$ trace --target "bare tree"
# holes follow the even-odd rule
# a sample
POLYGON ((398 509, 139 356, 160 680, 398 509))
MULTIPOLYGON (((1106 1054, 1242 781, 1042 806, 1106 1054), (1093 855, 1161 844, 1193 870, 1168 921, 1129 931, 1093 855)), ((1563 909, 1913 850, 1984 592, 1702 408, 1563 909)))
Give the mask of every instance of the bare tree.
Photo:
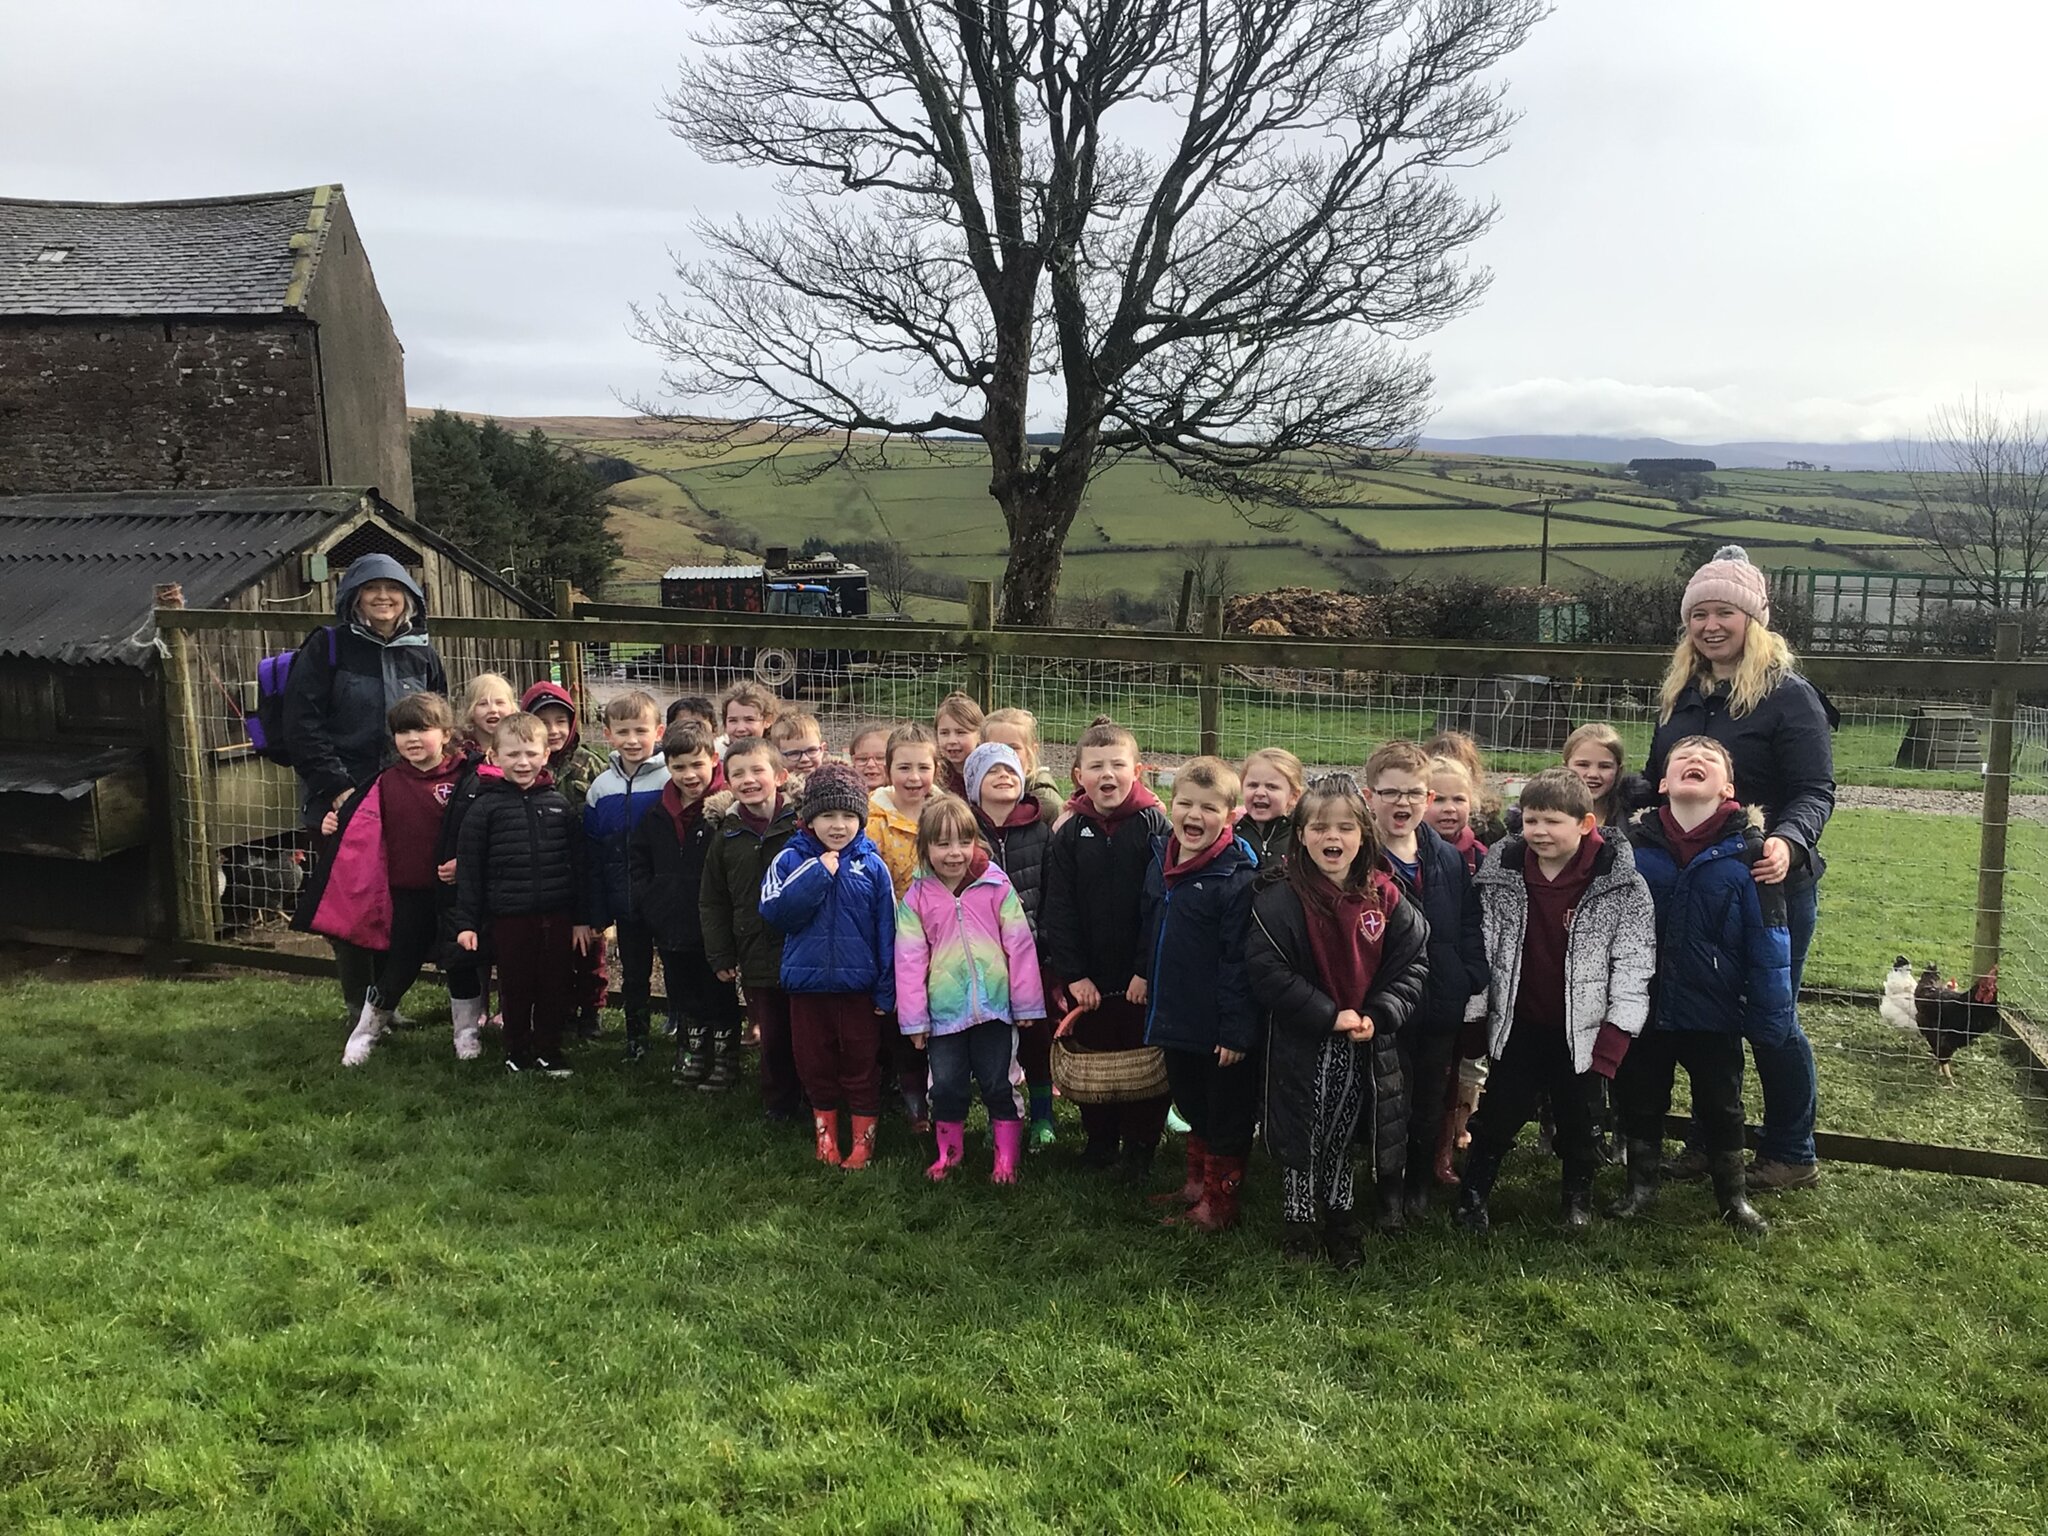
POLYGON ((907 612, 915 570, 914 563, 900 541, 891 538, 881 545, 872 555, 867 566, 871 587, 891 611, 900 615, 907 612))
POLYGON ((1475 303, 1487 279, 1462 259, 1495 211, 1458 195, 1445 174, 1498 153, 1511 121, 1495 71, 1547 8, 1535 0, 694 0, 714 20, 663 113, 677 134, 708 160, 774 169, 784 202, 777 216, 696 226, 709 257, 679 265, 680 296, 636 314, 640 333, 663 351, 674 396, 744 412, 730 433, 860 453, 897 435, 956 433, 982 439, 1011 542, 1001 610, 1009 623, 1050 623, 1066 537, 1092 475, 1127 454, 1153 457, 1189 486, 1250 509, 1327 493, 1325 470, 1411 445, 1433 381, 1423 363, 1397 349, 1475 303))
MULTIPOLYGON (((1188 620, 1191 630, 1199 630, 1210 597, 1217 597, 1226 601, 1239 594, 1241 586, 1231 552, 1217 547, 1213 542, 1207 541, 1188 547, 1186 568, 1195 577, 1188 620)), ((1180 583, 1177 579, 1163 578, 1162 584, 1169 598, 1177 596, 1180 583)))
POLYGON ((2048 595, 2048 424, 2030 410, 2011 415, 2000 405, 1974 397, 1939 411, 1931 420, 1925 443, 1901 449, 1896 457, 1907 478, 1926 540, 1943 565, 1963 583, 1977 603, 1990 609, 2033 609, 2048 595))

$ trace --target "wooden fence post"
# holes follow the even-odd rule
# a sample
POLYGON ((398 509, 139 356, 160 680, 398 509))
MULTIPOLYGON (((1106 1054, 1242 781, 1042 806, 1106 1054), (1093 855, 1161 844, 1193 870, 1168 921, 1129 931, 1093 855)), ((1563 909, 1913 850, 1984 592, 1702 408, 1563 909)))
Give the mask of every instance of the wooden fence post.
MULTIPOLYGON (((1199 750, 1204 755, 1220 755, 1220 741, 1222 690, 1222 664, 1220 660, 1204 658, 1199 669, 1198 699, 1199 717, 1199 750)), ((1215 641, 1222 639, 1224 618, 1223 599, 1220 593, 1211 593, 1204 604, 1202 632, 1204 639, 1215 641)))
MULTIPOLYGON (((204 771, 203 733, 198 711, 196 640, 193 632, 180 627, 161 631, 165 644, 163 713, 165 726, 177 938, 186 942, 212 943, 219 930, 218 890, 207 806, 210 786, 204 771)), ((158 608, 181 609, 185 603, 180 585, 157 586, 154 599, 158 608)))
POLYGON ((973 644, 967 657, 968 679, 967 691, 984 710, 994 707, 992 701, 995 652, 993 642, 994 620, 994 584, 988 580, 970 580, 968 584, 968 629, 973 632, 973 644))
MULTIPOLYGON (((1999 962, 2001 952, 2015 715, 2017 707, 2017 688, 2002 682, 1991 689, 1987 752, 1981 818, 1972 967, 1973 979, 1982 980, 1999 962)), ((1997 626, 1994 659, 2002 663, 2018 662, 2021 648, 2021 623, 2016 619, 2004 619, 1997 626)))
MULTIPOLYGON (((585 691, 583 646, 580 642, 565 640, 559 644, 561 684, 575 702, 578 720, 589 719, 585 691)), ((566 579, 558 579, 554 586, 554 604, 556 617, 565 620, 574 618, 576 602, 572 583, 566 579)))

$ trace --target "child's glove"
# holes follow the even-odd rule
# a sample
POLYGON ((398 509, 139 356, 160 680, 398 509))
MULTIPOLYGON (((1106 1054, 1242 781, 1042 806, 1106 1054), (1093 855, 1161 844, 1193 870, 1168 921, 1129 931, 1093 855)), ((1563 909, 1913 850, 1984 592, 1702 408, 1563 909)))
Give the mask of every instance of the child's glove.
POLYGON ((1631 1044, 1631 1037, 1610 1022, 1603 1022, 1593 1047, 1591 1065, 1591 1071, 1606 1079, 1613 1079, 1631 1044))

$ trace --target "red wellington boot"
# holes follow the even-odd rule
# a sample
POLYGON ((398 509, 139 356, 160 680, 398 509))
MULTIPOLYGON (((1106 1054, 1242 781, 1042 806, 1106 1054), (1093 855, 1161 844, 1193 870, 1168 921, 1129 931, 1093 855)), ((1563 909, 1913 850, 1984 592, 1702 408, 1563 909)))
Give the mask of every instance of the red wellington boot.
POLYGON ((1202 1198, 1183 1218, 1185 1223, 1212 1234, 1228 1230, 1237 1224, 1239 1216, 1239 1196, 1247 1165, 1246 1157, 1219 1157, 1212 1155, 1207 1160, 1207 1174, 1202 1198))
POLYGON ((1148 1203, 1158 1206, 1192 1207, 1201 1200, 1206 1176, 1207 1148, 1204 1139, 1190 1132, 1186 1137, 1184 1184, 1176 1189, 1148 1197, 1148 1203))

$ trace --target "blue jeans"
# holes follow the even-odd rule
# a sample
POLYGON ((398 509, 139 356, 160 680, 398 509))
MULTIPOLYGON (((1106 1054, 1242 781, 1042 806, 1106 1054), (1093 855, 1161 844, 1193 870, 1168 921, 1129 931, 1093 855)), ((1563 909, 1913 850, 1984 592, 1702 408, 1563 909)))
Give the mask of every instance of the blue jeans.
POLYGON ((1017 1083, 1022 1080, 1016 1069, 1016 1028, 1006 1020, 984 1021, 962 1032, 928 1036, 926 1051, 930 1075, 930 1105, 934 1121, 959 1122, 966 1118, 973 1087, 978 1084, 991 1121, 1023 1118, 1017 1083))
MULTIPOLYGON (((1784 1041, 1770 1047, 1752 1043, 1752 1053, 1762 1090, 1764 1113, 1758 1155, 1765 1160, 1807 1165, 1818 1160, 1813 1137, 1817 1117, 1818 1095, 1816 1064, 1810 1043, 1797 1022, 1784 1041)), ((1795 998, 1803 976, 1803 967, 1817 924, 1817 880, 1805 879, 1786 887, 1792 980, 1795 998)))

